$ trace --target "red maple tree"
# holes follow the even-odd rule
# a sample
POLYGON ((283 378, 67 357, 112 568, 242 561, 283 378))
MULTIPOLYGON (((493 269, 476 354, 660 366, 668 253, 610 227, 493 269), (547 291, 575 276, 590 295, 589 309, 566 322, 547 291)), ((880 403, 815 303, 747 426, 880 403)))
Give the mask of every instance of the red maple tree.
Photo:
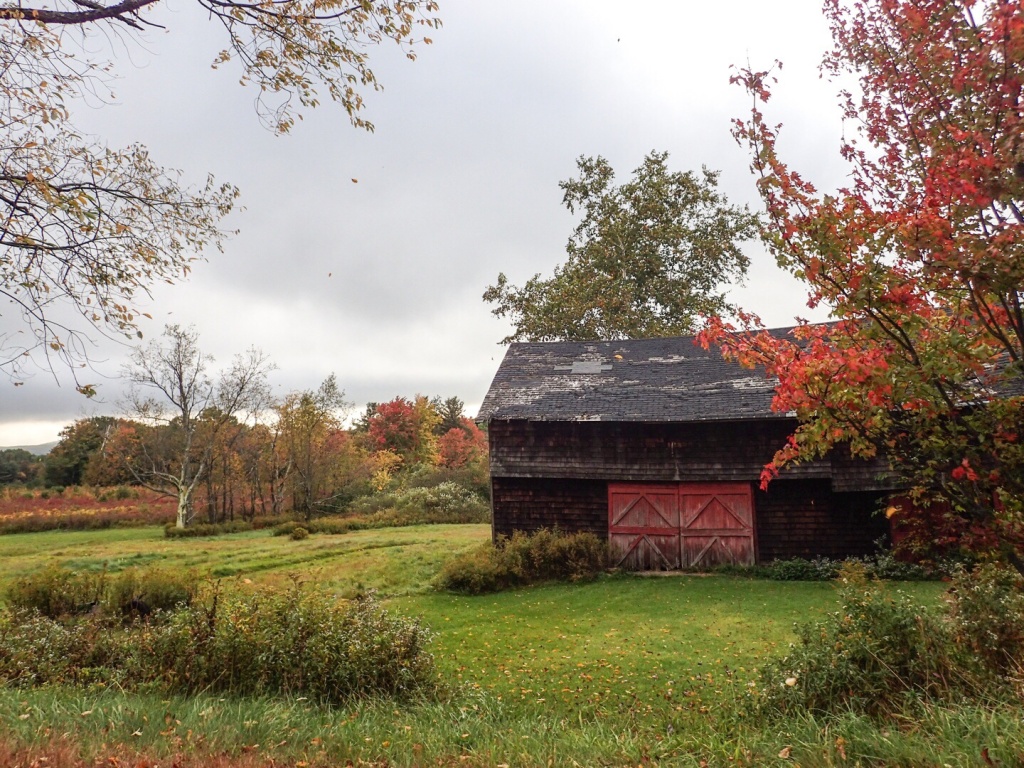
POLYGON ((461 468, 472 462, 486 459, 488 452, 488 443, 486 434, 475 425, 474 421, 463 417, 461 426, 452 428, 439 438, 437 444, 438 462, 440 466, 455 469, 461 468))
POLYGON ((769 125, 761 109, 771 96, 772 72, 744 69, 733 78, 756 99, 750 118, 735 122, 734 136, 752 150, 752 165, 767 212, 765 237, 780 265, 808 284, 810 306, 830 306, 835 323, 799 326, 786 338, 764 333, 756 316, 741 315, 740 328, 713 319, 702 341, 721 345, 726 355, 748 365, 761 365, 779 382, 774 408, 797 415, 800 427, 764 470, 763 484, 787 466, 823 455, 841 445, 863 458, 883 453, 909 486, 915 503, 902 512, 911 545, 957 547, 1005 558, 1024 574, 1024 417, 1022 413, 1024 336, 1024 8, 1019 0, 826 0, 825 9, 835 43, 822 68, 831 77, 853 75, 860 83, 856 92, 840 92, 848 132, 839 149, 849 166, 849 185, 826 195, 781 159, 777 151, 778 126, 769 125))

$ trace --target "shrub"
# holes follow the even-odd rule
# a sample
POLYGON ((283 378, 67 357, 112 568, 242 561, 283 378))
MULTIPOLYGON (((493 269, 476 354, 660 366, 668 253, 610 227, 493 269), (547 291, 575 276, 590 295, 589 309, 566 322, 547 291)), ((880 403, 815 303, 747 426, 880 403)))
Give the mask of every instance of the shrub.
POLYGON ((954 577, 950 610, 954 629, 960 642, 965 645, 977 656, 990 672, 999 677, 1024 677, 1024 578, 1007 567, 991 564, 977 568, 972 573, 961 569, 954 577))
POLYGON ((871 557, 838 560, 825 557, 817 557, 812 559, 796 558, 775 560, 756 566, 724 565, 713 568, 714 572, 763 579, 783 581, 831 581, 837 578, 845 565, 855 565, 863 568, 866 575, 879 579, 907 581, 917 581, 937 578, 938 572, 919 565, 898 560, 888 551, 871 557))
POLYGON ((171 611, 181 606, 190 605, 195 598, 199 579, 195 572, 164 569, 145 569, 129 568, 110 578, 104 597, 104 606, 109 614, 126 618, 148 615, 151 611, 171 611))
POLYGON ((471 595, 490 593, 499 591, 515 586, 518 582, 501 560, 494 545, 488 542, 445 562, 438 574, 433 580, 433 584, 436 589, 471 595))
POLYGON ((103 613, 111 617, 131 618, 157 611, 169 611, 181 605, 188 605, 195 597, 198 578, 194 572, 165 569, 144 569, 130 568, 117 574, 78 572, 53 566, 17 580, 9 588, 7 597, 9 605, 16 610, 34 611, 49 618, 56 619, 103 613))
POLYGON ((291 531, 289 535, 290 539, 295 541, 307 539, 309 535, 309 531, 304 527, 300 526, 295 526, 291 531))
POLYGON ((948 625, 938 611, 921 606, 903 593, 888 594, 880 583, 868 581, 864 565, 845 566, 841 575, 841 609, 820 621, 797 628, 799 641, 787 656, 764 665, 755 692, 756 709, 770 715, 802 710, 820 713, 852 710, 873 715, 886 715, 900 710, 908 699, 947 699, 979 691, 979 679, 975 674, 976 664, 955 644, 948 625))
POLYGON ((495 544, 488 543, 445 563, 434 582, 435 588, 467 594, 479 594, 549 580, 577 580, 594 577, 608 566, 608 545, 590 533, 566 534, 548 529, 542 529, 532 534, 517 531, 510 539, 502 538, 495 544))
MULTIPOLYGON (((274 536, 290 536, 293 531, 302 524, 293 520, 289 520, 272 527, 271 534, 274 536)), ((315 529, 315 523, 318 521, 310 521, 309 526, 315 529)))
POLYGON ((415 621, 389 614, 370 596, 345 604, 325 594, 295 588, 285 591, 262 589, 243 594, 222 595, 215 589, 190 605, 181 604, 164 615, 165 621, 117 625, 99 613, 54 619, 32 610, 15 609, 0 615, 0 683, 24 687, 53 684, 69 685, 101 682, 125 688, 156 685, 167 691, 209 690, 237 694, 274 694, 303 695, 333 704, 355 696, 407 696, 435 691, 439 684, 433 658, 426 648, 431 634, 415 621))
POLYGON ((247 521, 233 521, 229 522, 212 524, 206 523, 196 523, 184 528, 178 528, 175 523, 168 523, 164 529, 165 537, 172 538, 210 537, 254 530, 252 523, 247 521))
POLYGON ((19 687, 29 687, 54 684, 86 684, 111 678, 110 668, 117 653, 117 643, 114 635, 107 631, 98 621, 85 619, 69 622, 62 622, 33 610, 18 608, 0 617, 0 682, 19 687))
POLYGON ((19 578, 10 585, 7 592, 7 603, 15 609, 36 611, 43 616, 51 618, 87 613, 98 606, 103 598, 106 577, 106 573, 79 573, 55 566, 51 566, 42 570, 19 578))
POLYGON ((219 596, 215 593, 204 602, 177 611, 168 624, 148 628, 139 645, 139 678, 159 676, 169 688, 188 691, 211 690, 254 695, 276 693, 307 696, 333 704, 357 695, 403 696, 429 691, 438 683, 433 658, 426 649, 431 634, 416 622, 388 613, 370 595, 346 604, 319 593, 295 587, 286 591, 263 590, 244 595, 219 596))
POLYGON ((393 525, 408 525, 434 523, 481 523, 490 521, 490 511, 488 502, 476 493, 454 482, 445 480, 435 485, 411 487, 388 493, 377 494, 358 499, 350 505, 349 510, 357 518, 364 518, 369 527, 384 527, 371 525, 375 520, 390 519, 393 525))

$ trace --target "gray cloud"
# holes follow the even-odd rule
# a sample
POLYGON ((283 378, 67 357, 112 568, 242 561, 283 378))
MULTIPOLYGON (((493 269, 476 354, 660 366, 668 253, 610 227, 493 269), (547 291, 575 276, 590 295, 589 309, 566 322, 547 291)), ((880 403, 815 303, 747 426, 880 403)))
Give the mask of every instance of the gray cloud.
MULTIPOLYGON (((220 48, 218 29, 188 6, 161 11, 169 31, 119 45, 118 104, 79 109, 81 124, 114 144, 145 142, 156 159, 200 183, 208 172, 242 187, 244 211, 233 215, 227 225, 242 230, 179 286, 156 289, 146 334, 156 336, 165 322, 194 323, 220 363, 251 344, 263 348, 280 367, 273 377, 279 391, 314 387, 331 371, 356 402, 420 393, 458 396, 478 404, 504 350, 495 343, 508 332, 479 297, 501 270, 517 282, 560 262, 574 220, 562 207, 558 182, 573 174, 577 155, 603 154, 624 179, 650 149, 669 150, 674 168, 721 168, 723 188, 735 202, 756 202, 746 154, 729 136, 729 120, 750 108, 747 96, 727 84, 730 63, 768 64, 776 56, 788 59, 771 115, 787 124, 782 149, 825 186, 842 181, 835 148, 840 129, 832 86, 818 82, 815 65, 829 43, 816 1, 788 2, 788 16, 775 4, 745 0, 723 7, 651 0, 630 4, 576 0, 506 4, 448 0, 440 8, 446 25, 412 63, 393 47, 371 52, 384 92, 369 96, 367 114, 378 126, 374 135, 351 129, 343 112, 327 103, 298 124, 290 136, 276 138, 257 124, 251 89, 240 88, 232 66, 213 72, 208 66, 220 48)), ((106 405, 83 402, 63 374, 58 388, 47 373, 16 389, 0 382, 0 422, 67 420, 112 406, 120 390, 116 375, 126 348, 103 341, 95 352, 101 361, 87 379, 99 381, 106 405)), ((740 300, 775 325, 806 313, 801 289, 752 246, 754 265, 740 300)))

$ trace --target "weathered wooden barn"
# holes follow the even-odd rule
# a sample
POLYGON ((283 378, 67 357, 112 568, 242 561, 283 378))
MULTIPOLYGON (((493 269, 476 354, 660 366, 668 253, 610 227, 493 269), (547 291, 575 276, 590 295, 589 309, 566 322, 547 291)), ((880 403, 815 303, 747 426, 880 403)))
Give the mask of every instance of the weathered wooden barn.
POLYGON ((615 561, 631 569, 699 568, 725 562, 747 564, 791 557, 844 557, 874 552, 877 540, 889 534, 888 521, 877 511, 894 488, 876 466, 837 455, 789 469, 765 491, 759 489, 760 471, 795 428, 793 417, 771 411, 774 384, 762 374, 725 361, 716 349, 704 350, 689 337, 602 342, 519 343, 510 345, 477 416, 489 426, 494 536, 555 526, 566 531, 590 531, 610 541, 615 561))

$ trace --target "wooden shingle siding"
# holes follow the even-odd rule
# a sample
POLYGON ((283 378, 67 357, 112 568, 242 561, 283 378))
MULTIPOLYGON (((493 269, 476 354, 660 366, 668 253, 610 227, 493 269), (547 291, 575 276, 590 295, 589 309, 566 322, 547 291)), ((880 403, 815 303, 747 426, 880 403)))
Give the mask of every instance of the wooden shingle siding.
POLYGON ((841 558, 871 554, 877 550, 875 541, 888 536, 889 524, 885 517, 876 512, 885 493, 867 492, 831 494, 828 481, 792 481, 778 480, 769 485, 769 491, 756 491, 758 555, 761 562, 798 557, 812 558, 818 556, 841 558))
MULTIPOLYGON (((494 477, 550 477, 585 478, 627 482, 714 482, 757 481, 764 465, 792 432, 796 422, 781 420, 765 422, 732 422, 695 424, 611 422, 492 421, 489 426, 491 472, 494 477)), ((830 462, 825 461, 804 463, 787 471, 786 478, 828 478, 831 471, 830 462)))
POLYGON ((566 532, 591 532, 603 540, 608 538, 608 498, 607 483, 602 481, 570 479, 535 479, 496 477, 492 480, 492 498, 494 511, 493 536, 511 536, 514 530, 533 532, 543 528, 557 528, 566 532))
MULTIPOLYGON (((874 513, 887 493, 899 487, 884 459, 863 461, 840 449, 821 459, 788 467, 766 492, 754 492, 752 510, 732 510, 713 490, 714 504, 685 517, 683 500, 714 486, 744 488, 748 502, 764 467, 798 427, 795 417, 772 410, 776 383, 761 370, 747 370, 686 337, 588 342, 544 342, 510 345, 477 416, 488 424, 495 537, 556 527, 566 531, 589 531, 609 539, 609 514, 618 521, 612 529, 612 545, 619 545, 623 567, 668 568, 722 561, 765 562, 779 558, 827 556, 837 558, 874 552, 876 540, 889 534, 887 519, 874 513), (615 488, 651 503, 631 511, 628 498, 618 507, 615 488), (680 499, 676 511, 665 509, 667 524, 658 523, 661 496, 680 499), (699 529, 690 535, 686 519, 699 529)), ((775 329, 778 338, 792 338, 792 329, 775 329)))

